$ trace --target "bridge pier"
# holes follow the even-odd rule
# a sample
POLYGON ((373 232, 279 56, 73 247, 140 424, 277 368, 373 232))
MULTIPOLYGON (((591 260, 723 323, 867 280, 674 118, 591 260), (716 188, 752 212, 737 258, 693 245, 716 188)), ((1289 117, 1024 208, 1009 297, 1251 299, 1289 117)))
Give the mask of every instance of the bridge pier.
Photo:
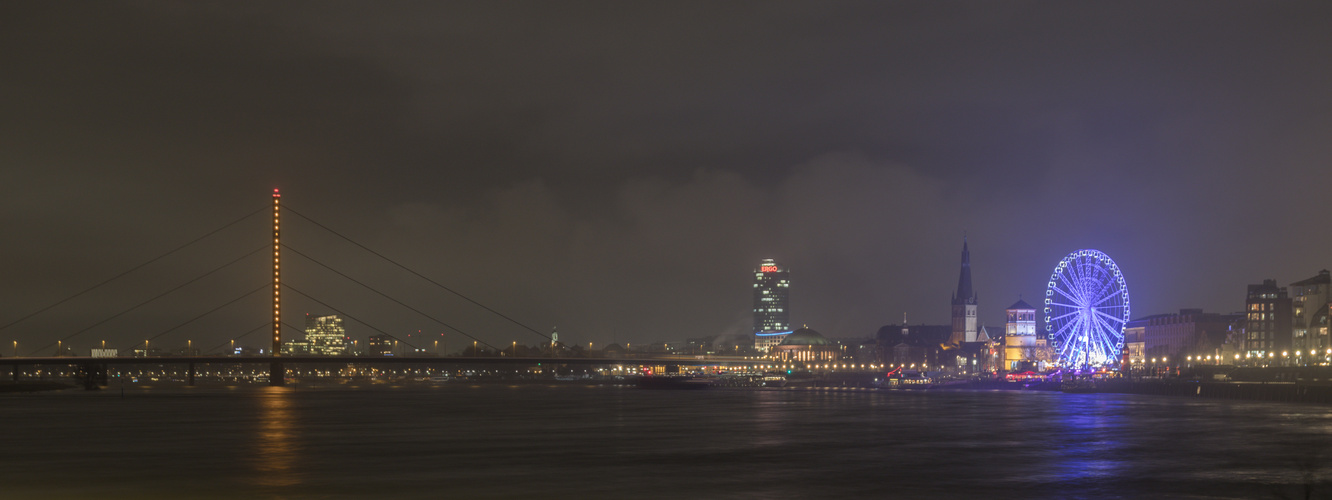
POLYGON ((196 367, 194 362, 188 362, 188 375, 187 386, 195 386, 196 367))
POLYGON ((102 385, 108 385, 107 365, 100 363, 84 363, 80 365, 79 364, 85 390, 100 390, 102 385))
POLYGON ((270 386, 285 386, 285 371, 282 363, 278 361, 273 361, 270 366, 270 374, 269 378, 270 386))
POLYGON ((12 382, 19 382, 19 375, 20 369, 19 365, 15 364, 16 365, 12 365, 12 382))

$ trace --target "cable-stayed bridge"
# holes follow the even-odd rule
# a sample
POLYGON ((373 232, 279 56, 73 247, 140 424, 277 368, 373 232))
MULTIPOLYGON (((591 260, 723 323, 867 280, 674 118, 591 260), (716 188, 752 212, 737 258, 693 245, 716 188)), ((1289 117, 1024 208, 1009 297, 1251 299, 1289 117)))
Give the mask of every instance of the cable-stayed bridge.
POLYGON ((14 379, 18 380, 21 366, 77 366, 86 387, 104 384, 108 365, 146 364, 187 364, 191 384, 197 364, 262 364, 268 367, 270 385, 282 385, 286 379, 288 364, 315 363, 344 363, 485 364, 526 365, 541 363, 596 365, 616 364, 703 365, 751 364, 756 362, 733 356, 657 356, 625 358, 564 357, 556 339, 413 268, 333 228, 283 204, 280 192, 273 190, 271 206, 257 209, 113 276, 0 325, 0 333, 36 323, 80 297, 105 289, 170 257, 202 247, 221 233, 265 213, 272 217, 271 241, 149 296, 70 332, 43 333, 38 346, 21 353, 15 339, 13 356, 0 358, 0 365, 11 365, 14 379), (394 335, 363 316, 333 305, 331 299, 290 284, 290 276, 284 276, 283 255, 296 257, 343 280, 348 286, 364 289, 473 343, 468 356, 396 357, 374 356, 283 356, 283 332, 305 332, 284 320, 284 294, 293 293, 414 350, 423 350, 400 335, 394 335), (284 215, 293 216, 299 221, 347 243, 366 256, 397 269, 442 294, 452 296, 530 336, 534 336, 550 347, 536 356, 519 356, 516 340, 510 349, 492 344, 485 336, 461 328, 438 314, 413 305, 392 291, 377 287, 315 257, 312 252, 289 245, 282 237, 284 215), (120 352, 133 353, 141 348, 142 356, 88 357, 71 355, 66 346, 131 313, 152 309, 163 300, 212 276, 231 272, 260 255, 270 255, 263 267, 271 269, 271 278, 236 296, 219 299, 186 320, 159 331, 120 352), (263 295, 271 297, 271 317, 255 318, 258 325, 208 349, 194 349, 190 339, 182 356, 151 356, 150 346, 182 342, 172 336, 188 326, 203 323, 239 302, 263 295), (235 343, 263 331, 269 331, 268 349, 257 356, 235 356, 235 343), (55 356, 39 355, 54 350, 55 356))

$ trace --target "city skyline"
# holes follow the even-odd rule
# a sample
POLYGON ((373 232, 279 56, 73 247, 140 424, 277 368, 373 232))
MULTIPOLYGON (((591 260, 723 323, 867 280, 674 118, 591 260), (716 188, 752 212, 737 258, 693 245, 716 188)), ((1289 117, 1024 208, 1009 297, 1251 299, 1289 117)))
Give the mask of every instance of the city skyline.
POLYGON ((5 498, 1035 498, 1325 498, 1332 486, 1332 232, 1325 230, 1332 170, 1332 1, 1174 0, 910 0, 377 2, 362 0, 216 2, 42 0, 0 2, 0 401, 6 425, 5 498))
MULTIPOLYGON (((1322 213, 1322 199, 1293 191, 1330 183, 1327 116, 1331 47, 1327 4, 1301 3, 1198 9, 1195 4, 1048 5, 1032 10, 976 2, 963 10, 941 6, 788 4, 760 12, 725 5, 623 6, 597 13, 536 4, 509 10, 484 5, 367 9, 332 2, 317 21, 291 6, 98 5, 76 10, 38 4, 5 6, 6 88, 16 96, 0 119, 5 181, 0 187, 9 246, 0 293, 0 322, 10 322, 262 206, 262 193, 281 187, 290 206, 544 332, 556 325, 569 341, 644 341, 743 332, 751 327, 748 269, 768 256, 799 270, 800 286, 791 295, 794 324, 809 324, 830 337, 861 336, 892 322, 946 324, 960 239, 971 242, 980 323, 1002 326, 1004 304, 1040 295, 1051 268, 1069 251, 1094 247, 1114 256, 1134 293, 1135 316, 1193 308, 1230 313, 1244 307, 1244 287, 1270 278, 1287 285, 1329 267, 1324 250, 1332 236, 1286 221, 1322 213)), ((264 243, 258 222, 227 232, 225 243, 144 271, 118 289, 88 296, 0 333, 25 343, 70 334, 264 243)), ((350 268, 499 344, 529 335, 433 291, 297 220, 283 240, 325 262, 350 268)), ((87 333, 88 340, 129 343, 183 321, 264 281, 262 266, 244 264, 144 313, 129 314, 87 333)), ((296 258, 287 270, 332 303, 363 306, 353 314, 398 333, 437 328, 296 258)), ((186 328, 171 338, 224 341, 253 327, 267 314, 265 304, 238 303, 205 329, 186 328)), ((288 315, 329 310, 299 297, 290 297, 288 315)))

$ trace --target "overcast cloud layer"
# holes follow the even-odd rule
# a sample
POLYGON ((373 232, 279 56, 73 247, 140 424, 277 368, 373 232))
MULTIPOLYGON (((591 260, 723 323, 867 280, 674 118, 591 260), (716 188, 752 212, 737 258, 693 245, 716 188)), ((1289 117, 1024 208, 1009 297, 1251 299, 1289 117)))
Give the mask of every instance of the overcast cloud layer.
MULTIPOLYGON (((36 3, 0 6, 0 217, 6 234, 0 284, 0 324, 7 323, 264 206, 275 186, 294 209, 544 332, 558 325, 562 340, 578 343, 666 341, 748 331, 751 271, 763 257, 792 267, 792 320, 836 337, 865 337, 888 322, 947 323, 963 234, 970 240, 982 322, 999 326, 1003 308, 1020 297, 1038 298, 1057 259, 1081 247, 1111 254, 1127 275, 1135 317, 1195 306, 1226 313, 1241 308, 1245 285, 1273 277, 1285 285, 1330 266, 1329 187, 1332 183, 1332 10, 1325 2, 1087 2, 601 3, 36 3)), ((265 244, 265 217, 257 215, 199 246, 3 331, 0 343, 37 347, 85 328, 265 244)), ((369 256, 292 215, 283 238, 294 248, 497 345, 540 340, 369 256)), ((81 350, 103 339, 126 348, 263 285, 268 273, 260 254, 74 338, 81 350)), ((289 285, 354 316, 353 336, 421 331, 432 341, 446 329, 292 254, 285 273, 289 285)), ((161 337, 159 345, 222 343, 265 322, 267 302, 260 292, 161 337)), ((329 313, 329 308, 289 292, 286 316, 329 313)))

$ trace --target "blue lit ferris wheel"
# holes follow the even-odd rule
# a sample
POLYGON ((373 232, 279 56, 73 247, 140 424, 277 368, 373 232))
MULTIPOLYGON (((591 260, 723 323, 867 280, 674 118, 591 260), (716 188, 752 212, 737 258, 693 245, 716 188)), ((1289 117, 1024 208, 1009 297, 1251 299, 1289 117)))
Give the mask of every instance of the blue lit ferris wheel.
POLYGON ((1086 249, 1073 252, 1060 261, 1050 278, 1047 288, 1044 312, 1047 337, 1054 347, 1058 365, 1071 368, 1089 368, 1118 364, 1123 346, 1125 325, 1129 319, 1129 294, 1121 271, 1110 257, 1097 250, 1086 249))

